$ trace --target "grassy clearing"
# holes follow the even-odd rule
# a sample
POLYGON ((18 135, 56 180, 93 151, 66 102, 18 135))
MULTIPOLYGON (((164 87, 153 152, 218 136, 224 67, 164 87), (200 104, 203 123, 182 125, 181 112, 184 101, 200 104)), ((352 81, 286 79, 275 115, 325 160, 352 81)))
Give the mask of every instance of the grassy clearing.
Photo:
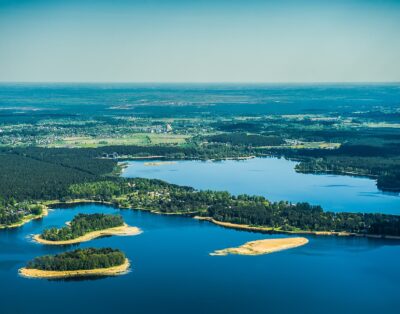
POLYGON ((49 147, 62 147, 85 148, 92 148, 104 146, 117 145, 138 145, 142 146, 147 145, 174 144, 184 144, 190 136, 186 135, 168 134, 137 133, 137 134, 130 135, 112 138, 98 137, 100 138, 90 137, 67 137, 48 146, 49 147))

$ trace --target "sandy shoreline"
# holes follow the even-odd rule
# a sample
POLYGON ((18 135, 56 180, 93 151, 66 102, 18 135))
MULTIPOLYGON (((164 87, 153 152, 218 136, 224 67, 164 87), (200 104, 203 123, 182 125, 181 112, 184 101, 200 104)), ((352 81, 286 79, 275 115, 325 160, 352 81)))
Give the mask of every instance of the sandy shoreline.
POLYGON ((200 220, 208 221, 221 226, 234 229, 241 230, 260 232, 281 234, 304 235, 327 236, 343 236, 350 237, 348 236, 361 237, 374 238, 379 239, 383 239, 400 240, 400 236, 381 235, 367 234, 361 234, 346 232, 324 231, 287 231, 283 230, 275 229, 271 227, 253 226, 244 224, 238 224, 218 221, 210 217, 195 216, 192 218, 200 220))
POLYGON ((225 256, 229 254, 244 255, 259 255, 272 253, 297 247, 307 244, 309 242, 308 239, 301 237, 297 237, 293 238, 267 239, 248 242, 243 245, 238 247, 228 248, 220 250, 217 250, 209 254, 215 256, 225 256))
POLYGON ((144 166, 156 166, 169 165, 173 165, 178 163, 175 161, 159 161, 157 162, 146 162, 145 161, 144 166))
POLYGON ((74 239, 61 241, 52 241, 46 240, 41 238, 39 234, 33 236, 33 240, 39 243, 49 245, 66 245, 80 243, 89 241, 100 237, 117 235, 118 236, 130 236, 137 235, 142 233, 141 229, 137 227, 131 227, 125 224, 122 226, 95 231, 88 233, 80 237, 74 239))
POLYGON ((206 217, 194 216, 195 219, 208 221, 221 226, 228 228, 236 229, 241 230, 246 230, 264 232, 286 234, 304 234, 308 235, 331 236, 352 236, 357 235, 352 233, 344 232, 322 231, 292 231, 278 230, 271 227, 254 226, 243 224, 237 224, 228 222, 224 222, 218 221, 210 217, 206 217))
POLYGON ((121 265, 116 266, 107 268, 103 268, 86 270, 62 271, 49 271, 34 269, 20 268, 19 271, 20 276, 31 278, 57 278, 72 277, 95 276, 112 276, 126 274, 130 266, 130 263, 128 259, 125 259, 125 262, 121 265))
POLYGON ((44 206, 42 209, 42 213, 38 215, 30 215, 23 217, 22 221, 19 222, 11 225, 0 225, 0 229, 4 229, 15 228, 20 227, 29 222, 33 220, 40 219, 48 215, 48 210, 47 206, 44 206))

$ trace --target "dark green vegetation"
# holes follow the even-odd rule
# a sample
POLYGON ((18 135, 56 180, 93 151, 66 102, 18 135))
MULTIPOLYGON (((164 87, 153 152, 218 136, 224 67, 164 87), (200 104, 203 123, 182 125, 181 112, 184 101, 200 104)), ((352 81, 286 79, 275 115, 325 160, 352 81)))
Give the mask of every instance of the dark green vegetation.
MULTIPOLYGON (((372 221, 361 215, 319 213, 317 209, 303 210, 287 205, 291 217, 295 217, 294 208, 302 213, 299 222, 285 219, 286 209, 266 209, 251 201, 251 210, 245 211, 228 202, 211 208, 205 192, 195 192, 178 187, 179 194, 174 194, 172 186, 168 184, 168 197, 155 188, 150 195, 135 189, 138 196, 130 195, 132 187, 122 187, 127 181, 116 179, 118 160, 154 156, 167 159, 217 159, 253 156, 281 156, 301 161, 296 170, 301 172, 330 173, 367 176, 377 179, 378 189, 390 191, 400 191, 400 90, 398 84, 374 85, 346 85, 206 86, 200 85, 174 86, 118 85, 26 85, 0 84, 0 198, 0 225, 15 224, 38 210, 34 204, 46 200, 68 200, 75 197, 108 199, 120 204, 174 212, 203 212, 219 219, 275 226, 282 228, 304 228, 308 230, 349 230, 378 233, 375 222, 384 227, 384 234, 395 234, 385 222, 398 219, 390 216, 373 216, 372 221), (314 220, 313 212, 321 219, 314 220), (180 210, 180 202, 186 205, 180 210)), ((209 192, 212 198, 222 194, 209 192)), ((143 183, 135 182, 139 188, 143 183)))
POLYGON ((62 197, 69 185, 75 183, 98 180, 98 178, 112 172, 116 165, 116 162, 111 160, 102 160, 98 158, 98 152, 82 149, 83 150, 59 149, 51 149, 33 148, 26 148, 4 149, 0 150, 0 171, 1 175, 0 186, 0 196, 6 199, 13 198, 19 201, 30 199, 56 199, 62 197))
POLYGON ((24 217, 32 215, 32 216, 36 216, 41 215, 43 210, 41 205, 37 204, 26 201, 18 203, 12 198, 6 200, 0 198, 0 225, 11 225, 16 224, 22 221, 24 217))
POLYGON ((192 188, 175 185, 158 180, 140 179, 132 179, 96 182, 74 185, 69 189, 70 197, 75 198, 83 198, 110 201, 119 206, 137 208, 165 213, 176 213, 188 215, 199 215, 213 218, 220 221, 269 227, 273 228, 277 231, 324 231, 347 232, 362 234, 367 234, 400 236, 400 216, 377 214, 343 213, 324 212, 320 206, 312 206, 307 203, 292 204, 287 202, 269 202, 265 197, 244 195, 234 196, 226 192, 204 191, 198 191, 192 188))
POLYGON ((100 214, 94 213, 96 214, 79 214, 68 224, 69 225, 59 229, 55 228, 46 229, 40 236, 43 239, 51 241, 62 241, 74 239, 93 231, 102 230, 115 227, 122 226, 124 222, 121 215, 110 215, 100 214))
POLYGON ((302 162, 296 167, 296 171, 307 173, 327 173, 344 174, 365 176, 377 178, 377 185, 379 189, 389 191, 400 191, 400 144, 388 144, 384 146, 362 145, 356 145, 344 144, 339 149, 329 150, 316 149, 306 150, 287 150, 280 152, 284 156, 297 159, 302 162))
POLYGON ((48 255, 36 258, 27 264, 26 268, 31 269, 36 269, 48 271, 61 271, 84 270, 107 268, 122 265, 125 261, 126 257, 124 253, 117 249, 105 248, 86 248, 84 249, 78 249, 74 251, 62 253, 55 255, 48 255))

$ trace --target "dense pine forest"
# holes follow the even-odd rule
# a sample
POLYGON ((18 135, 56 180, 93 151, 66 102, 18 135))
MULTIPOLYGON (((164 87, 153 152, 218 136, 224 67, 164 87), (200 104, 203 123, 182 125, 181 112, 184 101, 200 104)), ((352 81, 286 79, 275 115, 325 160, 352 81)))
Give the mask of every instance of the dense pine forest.
MULTIPOLYGON (((256 154, 260 156, 283 156, 300 160, 297 171, 306 172, 323 172, 348 173, 376 177, 379 188, 398 191, 399 173, 397 169, 400 164, 397 154, 398 146, 380 146, 376 148, 368 145, 343 145, 338 149, 282 149, 254 148, 250 146, 236 146, 220 143, 203 148, 195 145, 185 147, 175 146, 153 146, 149 147, 129 146, 115 146, 77 149, 28 147, 24 148, 1 148, 0 153, 0 169, 2 176, 0 183, 0 194, 3 200, 0 204, 0 224, 7 225, 19 222, 25 217, 39 211, 36 203, 45 200, 58 200, 65 201, 76 198, 85 198, 110 201, 120 206, 156 210, 160 212, 178 212, 184 214, 195 214, 213 217, 218 220, 245 224, 260 225, 282 230, 345 231, 366 234, 400 235, 399 217, 377 214, 356 214, 323 212, 320 207, 306 204, 272 203, 261 197, 243 195, 236 197, 224 192, 198 191, 185 187, 180 187, 155 180, 130 180, 120 179, 115 175, 118 171, 117 158, 148 156, 153 155, 177 158, 218 158, 256 154)), ((59 237, 70 237, 72 233, 63 230, 59 237)), ((54 230, 46 235, 50 238, 57 238, 54 230)))
POLYGON ((121 215, 109 215, 94 213, 96 214, 79 214, 73 218, 73 220, 66 226, 59 229, 55 228, 46 229, 40 236, 43 239, 51 241, 62 241, 74 239, 84 235, 87 233, 99 230, 102 230, 115 227, 122 226, 124 222, 121 215))
POLYGON ((74 251, 62 253, 55 255, 48 255, 36 258, 27 264, 26 268, 31 269, 36 269, 48 271, 61 271, 84 270, 106 268, 121 265, 125 262, 126 258, 125 254, 121 251, 117 249, 105 248, 87 248, 83 249, 78 249, 74 251))

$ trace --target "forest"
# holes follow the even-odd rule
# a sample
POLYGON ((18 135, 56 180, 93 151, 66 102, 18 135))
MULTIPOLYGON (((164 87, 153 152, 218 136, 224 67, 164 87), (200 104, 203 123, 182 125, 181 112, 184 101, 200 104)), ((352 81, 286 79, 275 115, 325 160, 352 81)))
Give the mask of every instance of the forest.
POLYGON ((346 232, 361 234, 400 236, 400 216, 379 214, 343 213, 326 212, 319 206, 311 205, 307 203, 271 202, 261 196, 240 195, 234 196, 227 192, 205 191, 199 191, 189 187, 183 187, 158 180, 136 178, 129 179, 79 184, 71 186, 69 190, 70 198, 85 198, 95 200, 109 200, 117 206, 156 211, 162 213, 175 213, 192 216, 197 215, 213 218, 220 221, 269 227, 279 231, 323 231, 346 232))
POLYGON ((95 214, 80 214, 76 215, 68 225, 59 229, 53 228, 45 229, 40 236, 43 239, 51 241, 62 241, 74 239, 93 231, 102 230, 115 227, 122 226, 124 222, 121 215, 110 215, 94 213, 95 214))
POLYGON ((121 265, 125 262, 126 258, 125 254, 121 251, 117 249, 107 248, 87 248, 83 249, 79 249, 69 252, 62 253, 54 255, 47 255, 35 258, 27 264, 26 268, 31 269, 35 269, 49 271, 61 271, 84 270, 106 268, 121 265))

